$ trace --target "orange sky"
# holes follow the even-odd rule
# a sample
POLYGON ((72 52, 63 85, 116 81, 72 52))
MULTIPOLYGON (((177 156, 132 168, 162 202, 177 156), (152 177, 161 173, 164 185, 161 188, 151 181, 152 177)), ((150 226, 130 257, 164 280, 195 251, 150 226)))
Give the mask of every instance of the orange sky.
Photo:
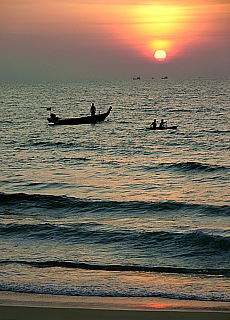
POLYGON ((136 74, 147 77, 166 73, 175 77, 193 76, 226 77, 230 75, 229 57, 230 53, 229 33, 230 29, 230 5, 228 0, 195 0, 191 1, 173 0, 160 1, 138 0, 0 0, 0 80, 27 77, 42 79, 46 77, 61 80, 75 80, 87 78, 129 78, 136 74), (162 62, 155 61, 153 55, 158 48, 167 51, 167 59, 162 62))

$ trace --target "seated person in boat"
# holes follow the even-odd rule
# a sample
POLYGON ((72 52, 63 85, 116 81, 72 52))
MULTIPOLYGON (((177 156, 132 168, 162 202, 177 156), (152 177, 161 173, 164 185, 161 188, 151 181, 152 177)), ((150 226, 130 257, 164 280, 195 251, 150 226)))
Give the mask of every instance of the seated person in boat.
POLYGON ((52 120, 56 118, 56 114, 52 113, 51 112, 50 117, 52 120))
POLYGON ((90 111, 91 112, 91 116, 95 116, 96 112, 96 108, 94 104, 95 103, 92 103, 90 111))
POLYGON ((153 129, 156 129, 157 125, 157 122, 155 118, 154 121, 152 123, 150 127, 153 129))
POLYGON ((165 121, 162 119, 160 123, 159 128, 162 129, 166 128, 167 121, 165 121))
POLYGON ((59 118, 55 115, 57 114, 52 113, 51 112, 50 117, 51 122, 58 122, 59 118))

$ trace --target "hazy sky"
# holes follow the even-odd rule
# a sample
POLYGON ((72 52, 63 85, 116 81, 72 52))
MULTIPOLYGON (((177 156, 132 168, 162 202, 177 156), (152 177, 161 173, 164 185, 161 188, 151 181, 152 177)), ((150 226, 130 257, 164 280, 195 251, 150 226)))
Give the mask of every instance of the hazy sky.
POLYGON ((165 75, 172 77, 230 77, 230 0, 102 0, 0 0, 0 81, 63 80, 100 79, 130 79, 134 76, 145 78, 159 77, 165 75), (159 63, 154 57, 154 52, 159 49, 166 50, 167 58, 159 63))

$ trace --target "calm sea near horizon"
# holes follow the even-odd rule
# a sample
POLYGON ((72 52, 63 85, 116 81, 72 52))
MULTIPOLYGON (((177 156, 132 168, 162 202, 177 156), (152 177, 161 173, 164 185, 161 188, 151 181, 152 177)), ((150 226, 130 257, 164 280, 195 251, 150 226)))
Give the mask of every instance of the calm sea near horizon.
POLYGON ((230 208, 230 166, 229 162, 230 130, 229 121, 230 81, 226 79, 193 79, 169 80, 100 81, 65 83, 18 84, 0 84, 1 130, 0 228, 0 290, 5 291, 73 296, 122 297, 159 297, 187 300, 230 302, 230 226, 229 222, 230 208), (59 118, 88 115, 92 101, 96 104, 97 112, 103 113, 112 105, 111 115, 103 122, 92 125, 66 126, 49 126, 47 119, 49 106, 59 118), (166 119, 169 125, 178 125, 178 130, 151 131, 146 129, 154 119, 166 119))

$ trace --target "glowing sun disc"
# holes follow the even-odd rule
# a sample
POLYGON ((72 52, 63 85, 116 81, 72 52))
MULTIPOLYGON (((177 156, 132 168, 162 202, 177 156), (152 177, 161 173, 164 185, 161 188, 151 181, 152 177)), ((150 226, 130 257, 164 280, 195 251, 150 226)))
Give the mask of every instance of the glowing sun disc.
POLYGON ((162 50, 157 50, 156 52, 155 50, 154 57, 155 59, 159 61, 162 61, 166 59, 167 57, 167 55, 166 51, 162 50))

